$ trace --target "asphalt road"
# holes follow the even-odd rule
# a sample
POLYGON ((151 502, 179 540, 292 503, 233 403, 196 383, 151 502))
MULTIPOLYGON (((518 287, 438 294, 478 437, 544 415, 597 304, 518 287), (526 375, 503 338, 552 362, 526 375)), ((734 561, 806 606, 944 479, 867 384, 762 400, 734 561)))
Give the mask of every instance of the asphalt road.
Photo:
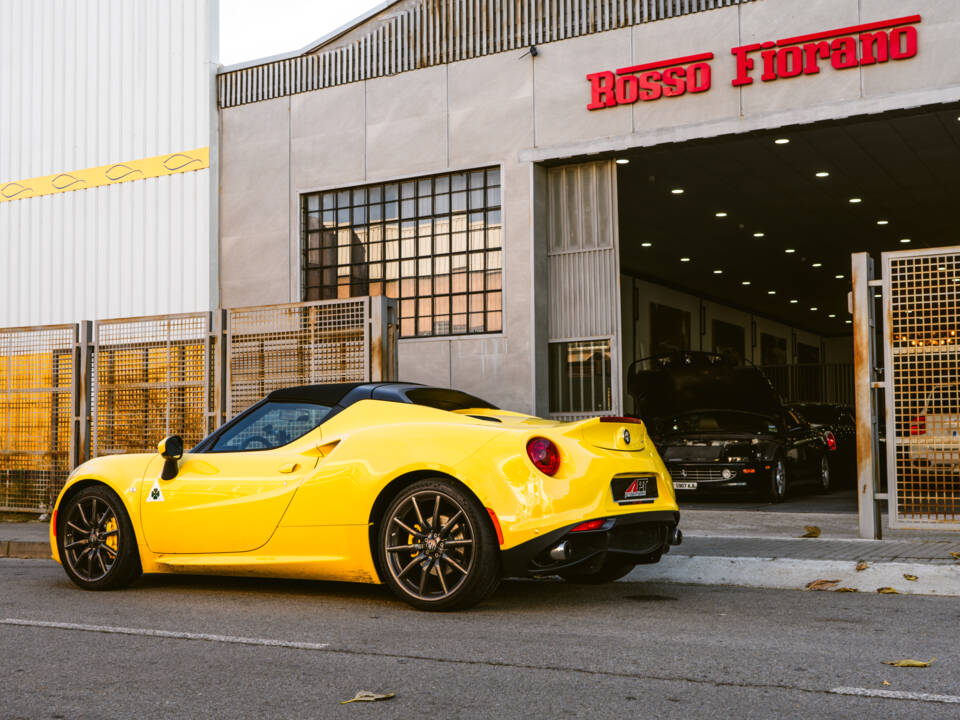
POLYGON ((524 718, 879 717, 957 718, 960 713, 960 690, 959 603, 951 598, 763 590, 622 582, 600 587, 578 587, 551 580, 506 582, 492 599, 470 612, 432 615, 407 608, 381 587, 311 582, 159 576, 145 577, 128 590, 110 593, 80 592, 50 560, 0 560, 0 717, 5 718, 524 718), (939 701, 849 696, 835 690, 943 695, 939 701), (360 690, 397 693, 391 701, 340 705, 360 690), (938 658, 930 668, 889 668, 882 660, 938 658))

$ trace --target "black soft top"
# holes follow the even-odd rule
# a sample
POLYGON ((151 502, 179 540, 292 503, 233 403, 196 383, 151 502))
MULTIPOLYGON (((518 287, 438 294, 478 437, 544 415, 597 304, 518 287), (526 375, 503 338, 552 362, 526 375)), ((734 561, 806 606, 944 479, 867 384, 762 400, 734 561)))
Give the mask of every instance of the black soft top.
POLYGON ((332 415, 361 400, 370 399, 415 404, 449 411, 474 408, 497 409, 488 402, 458 390, 434 387, 413 383, 391 382, 393 383, 343 383, 297 386, 276 390, 270 393, 266 399, 271 401, 306 402, 330 406, 332 415))

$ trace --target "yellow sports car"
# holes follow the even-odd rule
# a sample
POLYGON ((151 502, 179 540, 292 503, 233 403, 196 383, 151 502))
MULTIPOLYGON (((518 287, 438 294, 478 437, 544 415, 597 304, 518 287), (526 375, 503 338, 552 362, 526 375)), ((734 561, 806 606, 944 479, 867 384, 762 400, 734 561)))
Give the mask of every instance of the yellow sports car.
POLYGON ((574 582, 607 582, 626 575, 636 564, 653 562, 681 539, 678 508, 668 473, 639 419, 608 416, 563 424, 503 410, 463 392, 406 383, 304 385, 275 391, 184 453, 179 436, 161 441, 158 453, 99 457, 73 471, 58 499, 51 524, 52 553, 76 584, 91 591, 127 586, 143 572, 239 575, 386 583, 396 595, 417 608, 436 610, 468 607, 490 595, 504 576, 558 575, 574 582))

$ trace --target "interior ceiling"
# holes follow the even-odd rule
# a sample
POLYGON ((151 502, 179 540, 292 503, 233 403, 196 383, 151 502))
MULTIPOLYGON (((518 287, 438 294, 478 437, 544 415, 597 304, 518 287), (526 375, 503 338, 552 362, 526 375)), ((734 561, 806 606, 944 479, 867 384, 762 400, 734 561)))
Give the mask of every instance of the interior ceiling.
POLYGON ((618 165, 621 263, 625 271, 830 337, 851 334, 847 308, 851 253, 891 251, 960 244, 956 218, 960 205, 960 107, 940 105, 936 111, 880 116, 636 150, 616 155, 630 163, 618 165))

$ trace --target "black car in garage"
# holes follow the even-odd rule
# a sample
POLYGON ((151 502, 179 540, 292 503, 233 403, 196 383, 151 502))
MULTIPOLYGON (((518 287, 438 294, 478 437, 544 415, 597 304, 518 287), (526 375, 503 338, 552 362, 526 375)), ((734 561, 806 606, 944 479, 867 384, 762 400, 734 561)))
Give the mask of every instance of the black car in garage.
POLYGON ((843 404, 833 403, 799 402, 787 405, 791 410, 813 427, 823 432, 828 445, 831 446, 830 459, 834 485, 843 484, 851 486, 855 484, 857 459, 856 446, 856 424, 854 409, 843 404))
POLYGON ((827 443, 823 434, 785 406, 767 378, 756 367, 736 365, 714 353, 680 352, 646 358, 633 364, 628 373, 628 390, 633 398, 637 415, 644 420, 681 496, 686 493, 747 492, 771 502, 782 502, 792 487, 807 483, 822 492, 830 491, 831 477, 827 443))

